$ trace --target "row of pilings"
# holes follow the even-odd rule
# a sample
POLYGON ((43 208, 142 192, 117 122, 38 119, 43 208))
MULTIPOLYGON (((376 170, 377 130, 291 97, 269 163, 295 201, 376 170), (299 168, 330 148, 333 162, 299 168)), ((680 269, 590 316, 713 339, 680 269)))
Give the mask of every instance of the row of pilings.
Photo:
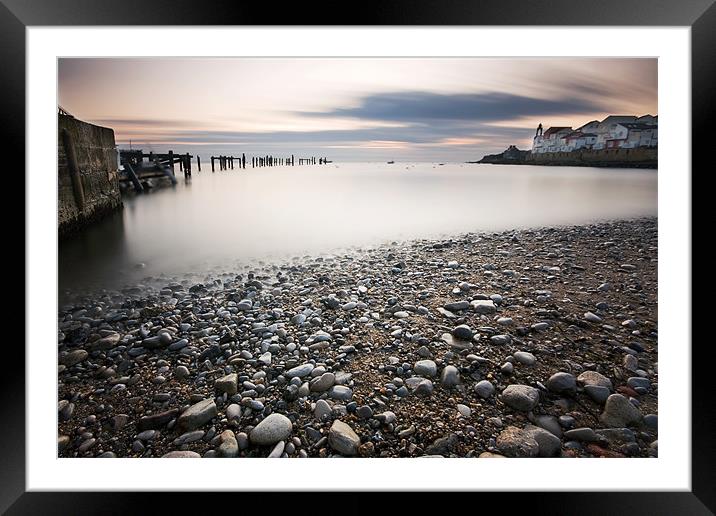
MULTIPOLYGON (((263 156, 252 157, 250 162, 251 168, 281 166, 287 166, 325 164, 329 162, 326 157, 319 157, 299 158, 297 160, 294 154, 289 157, 279 157, 267 155, 263 156)), ((216 171, 216 166, 218 165, 219 170, 227 170, 237 168, 242 169, 246 169, 248 161, 244 152, 241 156, 227 156, 223 155, 217 156, 211 156, 211 164, 212 172, 216 171)), ((197 155, 199 171, 201 170, 200 159, 197 155)))

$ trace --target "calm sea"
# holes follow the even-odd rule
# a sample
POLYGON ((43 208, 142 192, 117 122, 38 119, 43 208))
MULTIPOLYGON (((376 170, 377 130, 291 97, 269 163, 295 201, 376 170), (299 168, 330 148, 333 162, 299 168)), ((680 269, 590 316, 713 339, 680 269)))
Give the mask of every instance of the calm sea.
POLYGON ((70 291, 115 287, 141 282, 144 277, 230 269, 238 264, 259 259, 273 259, 305 254, 329 253, 349 247, 371 245, 394 240, 448 236, 468 232, 502 230, 657 215, 657 171, 651 170, 461 164, 403 163, 335 163, 319 166, 281 167, 211 172, 207 164, 186 183, 177 167, 178 184, 137 196, 124 197, 124 210, 59 245, 59 274, 60 298, 70 291))

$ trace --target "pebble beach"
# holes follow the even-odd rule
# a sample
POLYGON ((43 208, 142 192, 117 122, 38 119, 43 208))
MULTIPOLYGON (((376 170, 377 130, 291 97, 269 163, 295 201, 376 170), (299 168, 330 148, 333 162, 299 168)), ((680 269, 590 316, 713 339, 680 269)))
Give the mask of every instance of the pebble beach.
POLYGON ((303 256, 281 262, 249 264, 229 271, 130 286, 77 297, 58 311, 58 457, 193 457, 197 458, 422 457, 503 458, 656 457, 658 453, 657 218, 640 218, 582 225, 467 234, 439 240, 409 240, 327 256, 303 256))

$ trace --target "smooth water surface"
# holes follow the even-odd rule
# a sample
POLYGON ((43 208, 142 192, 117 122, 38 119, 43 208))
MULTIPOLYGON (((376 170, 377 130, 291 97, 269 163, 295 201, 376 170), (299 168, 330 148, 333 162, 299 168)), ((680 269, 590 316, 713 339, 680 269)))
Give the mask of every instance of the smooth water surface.
POLYGON ((481 231, 491 231, 657 215, 657 172, 653 170, 461 164, 403 163, 334 163, 325 165, 263 168, 212 172, 207 164, 186 183, 177 168, 178 184, 137 196, 125 196, 123 211, 91 227, 59 245, 59 292, 118 287, 141 281, 143 277, 220 269, 253 260, 281 258, 300 254, 329 252, 348 247, 378 244, 387 240, 436 237, 481 231))

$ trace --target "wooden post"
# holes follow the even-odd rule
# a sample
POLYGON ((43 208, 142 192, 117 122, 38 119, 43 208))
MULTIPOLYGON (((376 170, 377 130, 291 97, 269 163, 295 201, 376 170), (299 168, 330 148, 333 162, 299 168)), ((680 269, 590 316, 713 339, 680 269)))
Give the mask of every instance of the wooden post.
POLYGON ((214 156, 211 156, 211 168, 213 173, 215 171, 214 160, 215 160, 214 156))
POLYGON ((175 169, 174 165, 174 162, 173 151, 171 150, 168 151, 169 162, 172 172, 173 174, 175 169))
POLYGON ((246 158, 245 153, 242 153, 242 168, 245 169, 246 167, 246 158))
POLYGON ((197 161, 198 171, 201 172, 201 164, 200 157, 201 156, 197 155, 197 161))
POLYGON ((75 201, 80 212, 84 210, 85 202, 83 187, 77 161, 76 152, 72 138, 67 128, 62 130, 63 144, 67 159, 68 167, 72 184, 75 201))
POLYGON ((130 163, 124 163, 124 167, 130 179, 134 186, 136 193, 143 193, 144 189, 135 172, 130 163))

